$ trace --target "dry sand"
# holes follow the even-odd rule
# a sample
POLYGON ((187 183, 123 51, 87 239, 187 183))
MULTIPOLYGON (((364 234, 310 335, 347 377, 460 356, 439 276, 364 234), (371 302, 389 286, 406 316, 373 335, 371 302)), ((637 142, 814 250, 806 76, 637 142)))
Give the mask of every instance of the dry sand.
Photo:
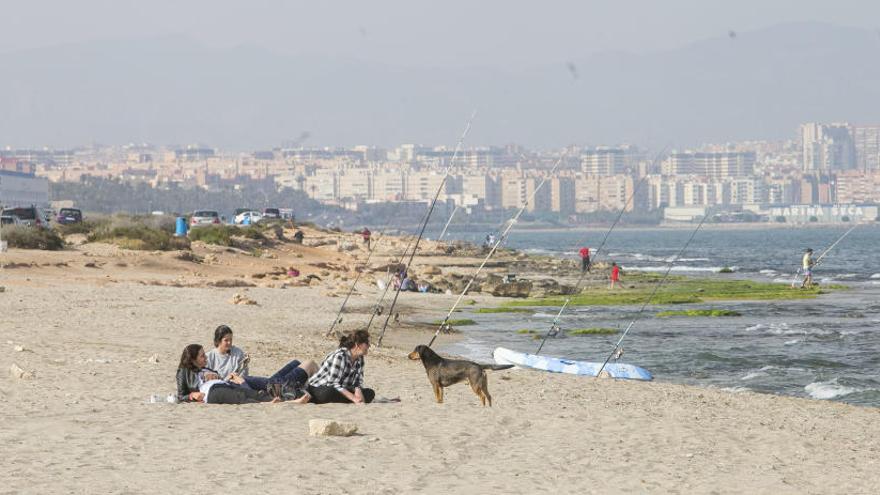
MULTIPOLYGON (((435 404, 421 364, 404 358, 413 343, 426 343, 429 334, 390 330, 391 346, 372 350, 367 359, 366 381, 383 398, 399 397, 402 402, 361 406, 269 404, 239 406, 148 404, 149 395, 172 393, 179 352, 191 341, 209 345, 213 328, 224 322, 235 330, 235 343, 252 355, 251 373, 268 375, 291 358, 320 360, 335 344, 323 336, 342 299, 321 295, 327 288, 216 288, 143 285, 144 280, 196 282, 232 276, 222 270, 244 270, 233 256, 218 266, 201 266, 182 280, 180 262, 164 254, 132 253, 87 246, 52 254, 14 250, 2 255, 7 262, 33 260, 39 265, 0 270, 2 317, 0 321, 0 404, 2 459, 0 493, 546 493, 562 489, 584 493, 880 493, 880 410, 835 403, 748 393, 739 394, 677 385, 590 379, 517 370, 489 372, 494 408, 483 408, 465 384, 447 388, 445 404, 435 404), (309 437, 308 421, 317 418, 356 422, 360 433, 352 437, 309 437), (230 305, 234 293, 244 293, 259 305, 230 305), (8 371, 14 363, 36 376, 16 379, 8 371), (97 259, 97 269, 82 265, 97 259), (67 266, 41 265, 65 261, 67 266)), ((452 305, 450 296, 405 294, 402 303, 422 308, 427 321, 452 305)), ((358 312, 346 315, 345 328, 353 328, 367 316, 358 312)), ((249 260, 252 273, 279 260, 249 260)), ((373 297, 356 295, 353 307, 367 308, 373 297)), ((441 335, 439 350, 450 337, 441 335)))

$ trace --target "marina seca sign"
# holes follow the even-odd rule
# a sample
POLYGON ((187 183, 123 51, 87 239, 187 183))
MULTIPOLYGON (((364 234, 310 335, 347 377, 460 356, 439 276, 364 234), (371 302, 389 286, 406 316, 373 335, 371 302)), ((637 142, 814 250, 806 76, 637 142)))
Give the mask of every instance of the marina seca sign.
POLYGON ((806 220, 813 216, 820 221, 839 221, 846 217, 854 221, 865 220, 873 220, 877 218, 878 212, 878 207, 873 205, 859 205, 846 204, 842 205, 795 205, 783 207, 774 207, 770 209, 770 215, 773 217, 781 216, 793 220, 806 220))

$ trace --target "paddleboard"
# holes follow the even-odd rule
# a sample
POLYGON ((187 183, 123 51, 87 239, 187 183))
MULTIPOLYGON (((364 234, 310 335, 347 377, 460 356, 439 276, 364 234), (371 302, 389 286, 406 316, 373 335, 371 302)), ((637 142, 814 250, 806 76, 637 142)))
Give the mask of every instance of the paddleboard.
MULTIPOLYGON (((602 362, 590 362, 570 360, 530 354, 499 347, 494 350, 493 356, 496 364, 512 364, 519 367, 542 370, 550 372, 564 373, 596 377, 602 362)), ((641 380, 653 380, 652 374, 643 368, 634 365, 608 362, 603 371, 603 375, 607 372, 610 377, 615 378, 641 380)))

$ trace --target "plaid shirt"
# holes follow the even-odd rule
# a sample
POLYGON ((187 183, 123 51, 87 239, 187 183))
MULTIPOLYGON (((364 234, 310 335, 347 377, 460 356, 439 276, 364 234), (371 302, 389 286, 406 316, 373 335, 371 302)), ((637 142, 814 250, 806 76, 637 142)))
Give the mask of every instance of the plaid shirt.
POLYGON ((362 356, 352 363, 351 358, 351 354, 348 349, 341 347, 327 356, 322 363, 317 373, 309 379, 308 385, 313 386, 331 386, 340 391, 344 389, 350 389, 362 387, 363 379, 364 358, 362 356))

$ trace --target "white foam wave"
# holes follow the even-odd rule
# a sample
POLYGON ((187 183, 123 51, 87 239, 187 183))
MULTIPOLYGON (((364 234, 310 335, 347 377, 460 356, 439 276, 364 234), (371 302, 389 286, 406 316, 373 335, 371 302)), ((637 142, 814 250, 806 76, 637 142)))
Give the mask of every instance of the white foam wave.
POLYGON ((814 382, 805 386, 805 391, 814 399, 826 400, 848 395, 861 391, 854 387, 843 386, 837 383, 837 378, 824 382, 814 382))
POLYGON ((725 387, 720 389, 720 390, 733 393, 741 393, 750 391, 750 389, 746 387, 736 386, 734 387, 725 387))
MULTIPOLYGON (((676 265, 671 267, 671 269, 667 266, 627 266, 623 268, 626 270, 644 272, 658 272, 663 273, 668 269, 673 272, 705 272, 718 273, 725 267, 705 267, 683 266, 676 265)), ((735 271, 737 267, 728 267, 735 271)))
POLYGON ((795 339, 784 342, 784 345, 794 345, 799 343, 802 341, 799 339, 795 339))
POLYGON ((874 274, 873 274, 868 278, 873 279, 880 279, 880 273, 876 273, 874 274))
MULTIPOLYGON (((556 318, 557 314, 558 313, 553 313, 553 314, 541 312, 537 312, 532 315, 533 317, 542 318, 556 318)), ((567 316, 564 314, 560 316, 560 318, 564 318, 567 316)))
POLYGON ((778 272, 776 270, 768 269, 763 269, 759 271, 759 275, 760 274, 767 276, 773 276, 777 275, 778 272))
POLYGON ((761 371, 756 371, 748 373, 740 379, 744 381, 749 380, 759 377, 766 376, 768 375, 768 373, 761 371))

